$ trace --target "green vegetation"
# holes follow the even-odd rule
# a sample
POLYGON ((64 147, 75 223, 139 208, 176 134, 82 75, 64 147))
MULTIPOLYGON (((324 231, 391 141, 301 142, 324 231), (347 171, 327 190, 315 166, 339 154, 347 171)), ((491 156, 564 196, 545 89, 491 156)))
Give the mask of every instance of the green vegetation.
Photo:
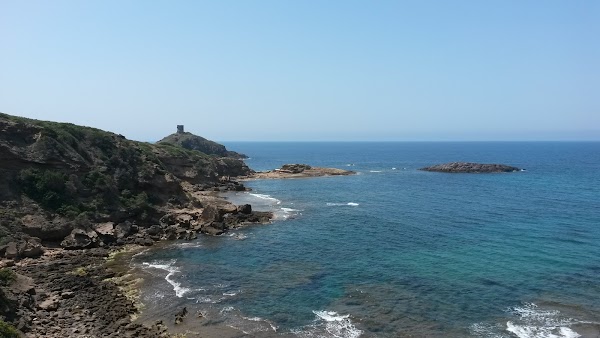
POLYGON ((70 197, 67 192, 66 185, 68 178, 64 173, 49 170, 43 171, 31 168, 28 168, 21 171, 19 177, 19 181, 23 190, 28 196, 49 209, 57 210, 66 204, 69 204, 70 197))
POLYGON ((19 333, 16 328, 9 324, 1 320, 0 321, 0 337, 7 338, 18 338, 20 337, 19 333))
MULTIPOLYGON (((242 162, 215 160, 215 155, 208 155, 196 147, 204 144, 211 151, 228 153, 224 146, 188 133, 180 135, 183 144, 167 141, 156 144, 128 140, 120 135, 74 124, 34 120, 0 113, 0 122, 9 123, 6 139, 14 152, 15 159, 22 157, 23 162, 12 162, 11 177, 6 179, 13 195, 24 194, 48 211, 73 219, 82 215, 91 220, 114 216, 142 221, 156 215, 155 207, 169 198, 159 191, 180 192, 178 179, 188 180, 194 184, 215 181, 219 176, 235 174, 249 170, 242 162), (24 166, 17 163, 29 163, 24 166)), ((0 242, 4 236, 4 225, 0 223, 0 242)))
POLYGON ((1 269, 0 270, 0 286, 7 286, 11 284, 16 278, 16 275, 12 270, 5 268, 1 269))
POLYGON ((78 267, 71 272, 69 273, 81 277, 89 275, 88 274, 88 272, 86 268, 84 267, 78 267))

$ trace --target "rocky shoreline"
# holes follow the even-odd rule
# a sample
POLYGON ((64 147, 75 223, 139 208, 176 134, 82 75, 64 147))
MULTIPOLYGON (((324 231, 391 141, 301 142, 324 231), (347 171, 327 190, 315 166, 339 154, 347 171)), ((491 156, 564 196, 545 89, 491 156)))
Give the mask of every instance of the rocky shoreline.
MULTIPOLYGON (((195 240, 199 234, 220 235, 231 229, 272 222, 273 213, 253 210, 251 204, 235 205, 218 196, 223 191, 247 191, 240 179, 313 177, 356 174, 351 171, 298 164, 285 165, 279 169, 257 174, 241 160, 245 155, 227 150, 224 146, 183 131, 183 126, 178 126, 178 131, 155 144, 128 140, 123 136, 93 128, 64 123, 34 120, 0 113, 0 254, 0 337, 167 337, 172 335, 173 322, 155 322, 140 324, 134 320, 141 310, 135 296, 140 275, 132 276, 126 262, 111 262, 111 257, 125 248, 142 248, 176 240, 195 240)), ((215 325, 201 332, 204 337, 238 336, 240 332, 215 325)))
POLYGON ((126 259, 115 264, 110 262, 109 257, 122 254, 124 249, 141 249, 159 242, 168 243, 174 240, 194 240, 198 234, 219 235, 229 230, 253 224, 269 223, 272 213, 251 211, 251 205, 236 206, 218 197, 211 191, 198 191, 198 200, 206 205, 201 209, 174 209, 163 217, 160 224, 145 229, 126 222, 115 225, 111 222, 92 225, 92 230, 76 229, 61 242, 61 247, 37 246, 31 251, 32 243, 39 244, 39 239, 32 237, 25 241, 8 245, 3 249, 17 248, 15 255, 0 259, 0 271, 10 271, 11 278, 1 290, 4 307, 2 312, 6 321, 16 328, 25 337, 170 337, 172 333, 167 328, 175 323, 138 323, 134 321, 139 309, 135 297, 128 297, 127 293, 135 293, 137 277, 131 277, 126 259), (35 252, 37 256, 25 257, 26 253, 35 252), (84 248, 91 245, 96 247, 84 248))

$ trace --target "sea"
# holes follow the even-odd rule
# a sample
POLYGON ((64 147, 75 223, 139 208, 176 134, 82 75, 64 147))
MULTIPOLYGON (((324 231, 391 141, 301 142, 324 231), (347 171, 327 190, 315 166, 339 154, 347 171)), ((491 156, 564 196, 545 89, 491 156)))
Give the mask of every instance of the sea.
POLYGON ((251 203, 254 209, 275 212, 272 224, 251 226, 215 237, 203 236, 188 242, 176 242, 135 255, 130 263, 154 278, 152 287, 143 288, 141 295, 147 314, 170 316, 184 306, 203 325, 222 325, 239 330, 241 335, 265 337, 545 337, 598 337, 600 330, 600 142, 466 142, 256 143, 226 143, 228 148, 248 155, 247 164, 256 171, 275 169, 288 162, 353 170, 357 175, 298 179, 258 180, 243 183, 252 191, 226 193, 222 196, 237 204, 251 203), (524 169, 518 172, 490 174, 453 174, 419 171, 424 166, 454 161, 506 164, 524 169))

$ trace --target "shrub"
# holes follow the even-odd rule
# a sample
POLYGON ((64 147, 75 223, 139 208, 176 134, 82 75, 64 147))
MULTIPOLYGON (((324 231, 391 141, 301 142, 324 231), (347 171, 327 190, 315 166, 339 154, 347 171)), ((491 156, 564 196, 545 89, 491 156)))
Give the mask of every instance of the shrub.
POLYGON ((0 270, 0 285, 4 286, 8 286, 9 285, 16 279, 16 275, 15 274, 12 270, 5 268, 1 269, 0 270))
POLYGON ((28 196, 42 205, 43 206, 55 210, 59 209, 62 205, 67 203, 70 198, 66 192, 66 183, 68 179, 66 175, 59 172, 48 170, 43 171, 37 169, 30 168, 20 171, 19 180, 23 190, 28 196))
POLYGON ((0 321, 0 337, 7 338, 19 338, 19 333, 16 328, 9 324, 1 320, 0 321))

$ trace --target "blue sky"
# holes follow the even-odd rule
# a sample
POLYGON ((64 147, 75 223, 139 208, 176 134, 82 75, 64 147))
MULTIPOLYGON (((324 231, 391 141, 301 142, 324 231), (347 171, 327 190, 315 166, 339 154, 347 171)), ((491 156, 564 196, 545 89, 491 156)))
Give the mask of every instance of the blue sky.
POLYGON ((118 132, 132 139, 153 141, 173 132, 176 124, 185 124, 188 131, 219 141, 262 140, 600 140, 600 1, 209 1, 0 1, 0 112, 40 119, 71 122, 118 132))

